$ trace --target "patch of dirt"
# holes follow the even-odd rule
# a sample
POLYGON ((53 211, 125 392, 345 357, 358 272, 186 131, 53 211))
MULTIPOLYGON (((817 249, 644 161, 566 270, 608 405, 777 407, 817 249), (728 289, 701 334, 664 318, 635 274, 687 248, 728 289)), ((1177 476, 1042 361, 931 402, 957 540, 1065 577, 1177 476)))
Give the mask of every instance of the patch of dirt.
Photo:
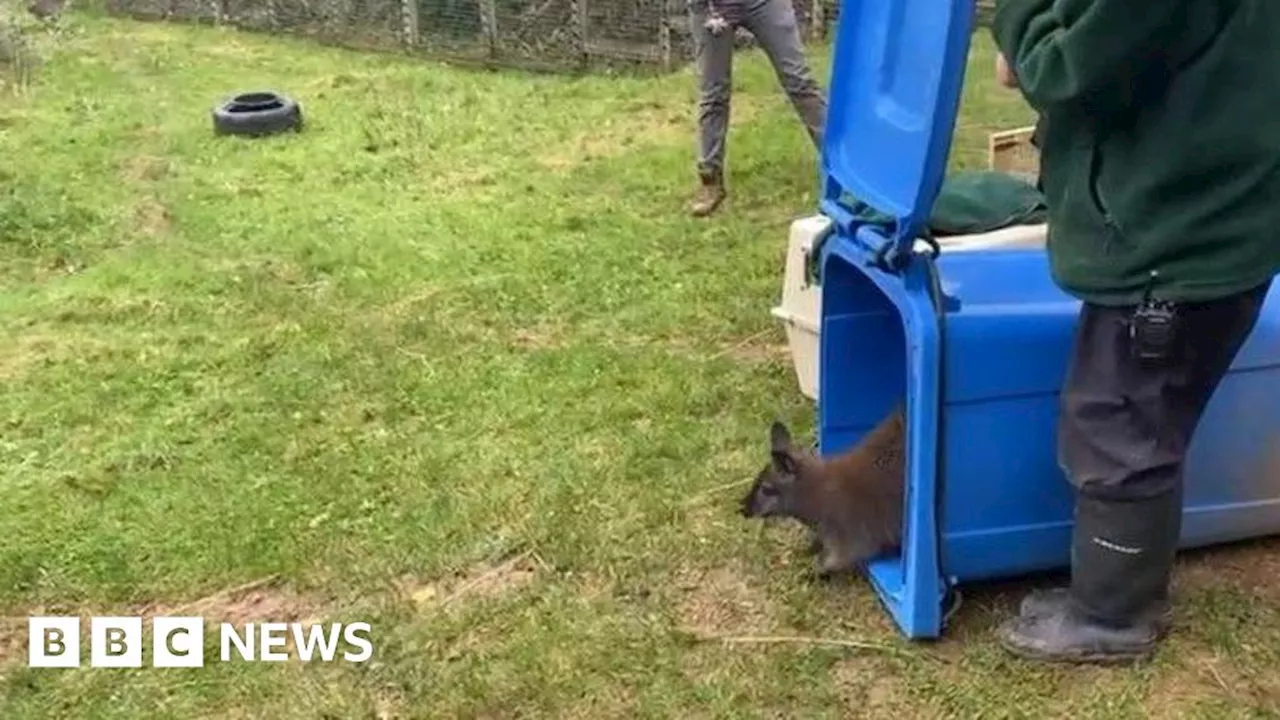
POLYGON ((36 332, 23 333, 0 347, 0 380, 13 380, 23 376, 32 369, 43 365, 59 363, 74 359, 85 360, 99 357, 111 349, 106 344, 66 332, 59 335, 36 332))
POLYGON ((1180 557, 1174 580, 1174 593, 1182 593, 1200 587, 1230 587, 1253 594, 1263 601, 1280 604, 1280 546, 1280 538, 1266 538, 1189 552, 1180 557))
POLYGON ((519 328, 511 334, 510 345, 521 349, 532 350, 554 349, 563 347, 565 343, 563 329, 550 327, 519 328))
POLYGON ((320 603, 314 599, 301 596, 274 576, 219 591, 193 601, 176 605, 150 604, 129 613, 143 617, 145 626, 156 615, 203 617, 210 624, 229 623, 238 627, 248 623, 275 622, 293 622, 304 623, 319 622, 320 603))
POLYGON ((1231 694, 1219 659, 1189 657, 1178 660, 1178 666, 1165 669, 1155 677, 1147 693, 1143 706, 1145 716, 1154 720, 1185 718, 1197 703, 1209 697, 1231 694))
POLYGON ((1175 635, 1170 638, 1171 647, 1161 652, 1169 662, 1156 674, 1147 690, 1143 705, 1146 717, 1159 719, 1188 717, 1195 714, 1204 715, 1206 703, 1230 706, 1241 709, 1250 708, 1259 716, 1280 717, 1280 680, 1268 665, 1256 666, 1248 658, 1231 657, 1175 635))
POLYGON ((478 196, 478 189, 486 187, 495 188, 505 179, 493 169, 464 166, 444 170, 432 168, 421 189, 434 195, 459 195, 478 196))
POLYGON ((617 582, 602 573, 592 573, 574 573, 573 578, 577 596, 585 602, 590 603, 614 597, 617 593, 617 582))
POLYGON ((452 637, 447 641, 439 646, 436 652, 436 657, 445 662, 453 662, 468 657, 478 657, 482 653, 503 645, 505 637, 490 625, 486 624, 480 624, 471 627, 452 637))
POLYGON ((637 717, 635 707, 637 700, 634 689, 621 683, 617 683, 601 692, 592 693, 580 703, 557 713, 558 717, 571 720, 580 718, 584 720, 627 719, 637 717))
MULTIPOLYGON (((1120 704, 1133 701, 1140 695, 1140 686, 1133 669, 1123 667, 1085 666, 1049 668, 1042 677, 1046 699, 1038 710, 1042 716, 1057 718, 1096 717, 1101 713, 1100 702, 1120 704)), ((957 678, 957 684, 974 684, 976 675, 966 674, 957 678)))
POLYGON ((831 680, 846 710, 854 717, 887 717, 894 713, 903 712, 903 717, 929 717, 921 714, 922 710, 912 699, 906 679, 895 673, 891 667, 879 657, 855 655, 836 662, 830 670, 831 680))
POLYGON ((766 364, 791 363, 790 346, 786 344, 768 343, 760 342, 734 346, 728 349, 724 354, 735 361, 747 364, 766 364))
POLYGON ((154 198, 148 197, 139 202, 134 209, 134 220, 137 228, 145 235, 153 237, 165 234, 171 226, 171 215, 167 207, 154 198))
POLYGON ((41 360, 49 357, 52 344, 49 340, 42 338, 33 338, 29 336, 19 336, 15 342, 6 343, 7 347, 0 353, 0 380, 13 380, 23 376, 32 367, 38 364, 41 360))
MULTIPOLYGON (((1150 718, 1179 718, 1205 711, 1204 702, 1243 708, 1248 707, 1266 716, 1280 716, 1280 680, 1268 665, 1256 666, 1257 657, 1249 653, 1242 657, 1227 656, 1198 637, 1194 629, 1184 628, 1181 633, 1177 624, 1189 622, 1182 613, 1195 611, 1185 604, 1200 590, 1236 591, 1252 598, 1263 607, 1271 607, 1280 600, 1280 538, 1266 538, 1187 552, 1180 556, 1174 579, 1175 627, 1164 655, 1169 661, 1154 677, 1144 699, 1144 712, 1150 718)), ((1274 625, 1255 628, 1262 638, 1274 635, 1274 625)))
POLYGON ((139 126, 127 132, 128 137, 137 145, 153 147, 164 140, 166 136, 165 131, 158 126, 150 125, 146 126, 139 126))
POLYGON ((152 182, 163 179, 168 176, 170 169, 169 161, 162 157, 151 155, 141 155, 130 158, 124 162, 121 171, 123 179, 130 182, 139 182, 143 181, 152 182))
POLYGON ((398 720, 407 716, 405 700, 399 695, 384 691, 375 695, 372 702, 374 717, 378 720, 398 720))
POLYGON ((26 619, 18 617, 0 617, 0 678, 4 678, 4 668, 18 664, 26 655, 26 619))
POLYGON ((678 595, 676 602, 677 619, 682 629, 701 634, 730 634, 753 635, 768 634, 775 629, 777 613, 775 605, 764 590, 752 584, 744 570, 730 566, 706 569, 685 569, 677 574, 674 587, 678 595))
POLYGON ((516 593, 533 583, 537 578, 541 569, 532 553, 526 552, 496 563, 482 563, 469 568, 465 572, 434 581, 422 582, 410 578, 402 579, 398 584, 398 593, 418 610, 437 610, 463 606, 469 601, 507 597, 516 593))

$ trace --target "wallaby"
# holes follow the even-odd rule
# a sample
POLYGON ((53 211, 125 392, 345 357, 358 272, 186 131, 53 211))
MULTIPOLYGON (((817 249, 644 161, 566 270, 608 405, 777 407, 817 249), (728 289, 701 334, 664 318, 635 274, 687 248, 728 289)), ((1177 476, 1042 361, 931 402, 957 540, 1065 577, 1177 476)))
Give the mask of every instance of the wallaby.
POLYGON ((901 403, 851 449, 826 461, 810 451, 797 449, 785 424, 773 422, 770 432, 771 460, 758 474, 748 494, 742 499, 741 515, 748 518, 791 517, 814 532, 808 551, 816 554, 816 575, 826 578, 836 572, 851 571, 877 557, 900 547, 905 477, 905 416, 901 403))
POLYGON ((67 0, 34 0, 27 5, 28 12, 41 20, 47 20, 54 19, 61 14, 66 4, 67 0))

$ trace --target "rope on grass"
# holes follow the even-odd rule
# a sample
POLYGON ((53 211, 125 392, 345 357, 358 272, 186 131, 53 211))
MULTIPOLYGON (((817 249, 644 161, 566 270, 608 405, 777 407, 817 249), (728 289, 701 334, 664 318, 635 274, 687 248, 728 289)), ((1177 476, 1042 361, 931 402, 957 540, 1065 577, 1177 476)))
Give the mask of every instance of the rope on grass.
POLYGON ((754 478, 743 478, 719 485, 713 487, 699 492, 688 498, 684 503, 686 507, 694 506, 700 504, 713 496, 726 491, 744 486, 752 482, 754 478))
POLYGON ((478 576, 469 580, 452 592, 440 602, 439 607, 443 608, 466 594, 486 581, 513 568, 525 560, 535 555, 534 550, 525 550, 490 568, 478 576))
POLYGON ((730 645, 776 645, 791 644, 835 647, 869 651, 913 659, 925 658, 942 662, 947 662, 945 658, 933 654, 912 652, 888 645, 865 641, 824 637, 802 636, 775 636, 725 635, 686 629, 679 632, 697 642, 717 642, 730 645))
POLYGON ((238 596, 276 584, 282 577, 278 574, 274 573, 236 586, 220 590, 210 595, 182 604, 170 612, 174 614, 184 614, 192 611, 202 605, 208 604, 216 600, 238 596))
POLYGON ((774 332, 774 328, 767 328, 751 335, 739 341, 733 345, 722 349, 721 350, 706 357, 705 361, 709 362, 718 360, 741 350, 747 347, 758 340, 768 336, 774 332))

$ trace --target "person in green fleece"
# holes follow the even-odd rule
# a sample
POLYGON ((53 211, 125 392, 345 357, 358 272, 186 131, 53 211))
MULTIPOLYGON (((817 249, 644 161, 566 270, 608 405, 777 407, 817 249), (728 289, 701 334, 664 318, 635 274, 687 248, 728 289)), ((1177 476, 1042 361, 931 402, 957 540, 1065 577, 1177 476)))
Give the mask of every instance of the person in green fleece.
POLYGON ((1171 627, 1170 577, 1181 530, 1184 455, 1206 405, 1255 324, 1280 262, 1280 2, 1275 0, 997 0, 991 31, 1017 88, 1042 119, 1041 178, 1049 212, 1048 252, 1054 281, 1083 302, 1061 398, 1058 435, 1059 461, 1076 494, 1069 587, 1031 593, 997 633, 1004 648, 1019 656, 1035 660, 1083 662, 1129 661, 1148 657, 1171 627))

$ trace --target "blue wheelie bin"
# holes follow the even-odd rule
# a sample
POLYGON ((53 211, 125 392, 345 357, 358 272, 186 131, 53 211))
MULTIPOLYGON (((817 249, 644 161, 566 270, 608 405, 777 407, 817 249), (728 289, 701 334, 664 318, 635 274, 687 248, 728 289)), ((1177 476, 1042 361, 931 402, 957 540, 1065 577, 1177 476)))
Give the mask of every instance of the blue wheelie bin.
MULTIPOLYGON (((908 433, 903 543, 900 556, 877 561, 868 568, 872 584, 904 636, 934 639, 942 634, 943 606, 950 588, 962 583, 1011 577, 1068 567, 1073 496, 1056 460, 1055 418, 1080 303, 1053 284, 1044 248, 973 250, 953 253, 922 250, 918 240, 943 180, 964 78, 974 16, 973 0, 844 0, 837 30, 823 158, 821 210, 835 226, 819 253, 822 299, 820 317, 818 437, 821 454, 830 455, 851 446, 905 396, 908 433)), ((1257 325, 1207 409, 1187 459, 1183 549, 1280 533, 1280 291, 1273 286, 1257 325)))

